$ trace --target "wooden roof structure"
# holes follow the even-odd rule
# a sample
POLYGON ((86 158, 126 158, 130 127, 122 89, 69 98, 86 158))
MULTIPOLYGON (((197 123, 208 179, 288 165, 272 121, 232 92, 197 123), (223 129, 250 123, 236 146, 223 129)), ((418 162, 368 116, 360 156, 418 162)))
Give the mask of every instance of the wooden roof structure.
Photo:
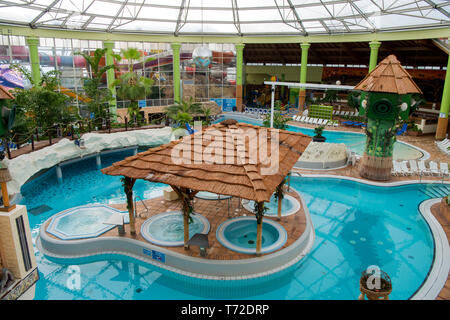
POLYGON ((0 99, 15 99, 15 97, 8 91, 6 87, 0 85, 0 99))
POLYGON ((370 72, 362 81, 355 86, 354 90, 358 90, 370 92, 379 92, 399 94, 406 94, 417 93, 422 94, 421 90, 412 79, 409 73, 402 67, 400 63, 394 55, 389 55, 377 65, 377 67, 370 72))
POLYGON ((127 158, 101 170, 105 174, 140 179, 168 184, 174 186, 199 191, 207 191, 215 193, 234 196, 259 202, 268 202, 276 188, 283 180, 311 141, 311 137, 300 133, 262 127, 244 123, 239 123, 235 120, 229 119, 213 125, 193 134, 127 158))

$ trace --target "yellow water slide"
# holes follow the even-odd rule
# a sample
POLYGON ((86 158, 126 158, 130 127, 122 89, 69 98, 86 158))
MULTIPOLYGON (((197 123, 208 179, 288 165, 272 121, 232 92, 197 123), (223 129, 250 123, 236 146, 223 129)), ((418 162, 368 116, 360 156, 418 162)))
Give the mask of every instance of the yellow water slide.
POLYGON ((91 101, 91 99, 78 94, 67 88, 61 86, 60 88, 60 92, 71 98, 76 99, 84 103, 87 103, 91 101))

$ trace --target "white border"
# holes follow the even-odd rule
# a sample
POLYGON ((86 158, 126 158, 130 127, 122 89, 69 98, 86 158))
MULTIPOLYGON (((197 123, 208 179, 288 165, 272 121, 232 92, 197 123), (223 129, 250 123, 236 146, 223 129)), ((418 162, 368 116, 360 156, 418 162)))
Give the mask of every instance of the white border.
MULTIPOLYGON (((235 217, 237 218, 230 219, 220 224, 216 231, 216 238, 222 245, 230 250, 241 253, 252 254, 256 254, 256 248, 247 248, 236 245, 229 241, 225 234, 226 228, 232 224, 237 223, 241 221, 249 221, 256 222, 255 217, 235 217)), ((267 219, 263 221, 263 228, 264 224, 268 224, 275 228, 278 233, 278 239, 272 244, 268 246, 261 248, 261 253, 269 253, 279 249, 286 243, 287 239, 287 233, 285 229, 278 223, 267 219)))
MULTIPOLYGON (((288 216, 294 214, 299 210, 300 210, 301 206, 298 200, 294 197, 290 195, 284 195, 284 197, 290 201, 293 205, 293 209, 292 207, 291 210, 283 212, 282 210, 282 217, 288 216)), ((254 203, 253 201, 247 201, 247 203, 245 199, 242 199, 241 202, 244 208, 248 211, 253 213, 253 209, 249 203, 253 202, 254 203)), ((263 215, 269 217, 276 217, 278 216, 277 212, 272 214, 267 212, 263 215)))
MULTIPOLYGON (((164 218, 167 216, 181 216, 181 221, 183 221, 183 213, 180 211, 172 211, 168 212, 160 213, 151 217, 142 223, 140 232, 144 239, 148 241, 157 245, 172 247, 177 246, 184 246, 184 240, 178 241, 166 241, 159 239, 154 238, 148 231, 150 225, 154 222, 164 218)), ((208 234, 210 230, 210 224, 208 220, 203 216, 197 213, 192 215, 193 219, 200 221, 201 224, 202 222, 203 228, 200 233, 208 234)))

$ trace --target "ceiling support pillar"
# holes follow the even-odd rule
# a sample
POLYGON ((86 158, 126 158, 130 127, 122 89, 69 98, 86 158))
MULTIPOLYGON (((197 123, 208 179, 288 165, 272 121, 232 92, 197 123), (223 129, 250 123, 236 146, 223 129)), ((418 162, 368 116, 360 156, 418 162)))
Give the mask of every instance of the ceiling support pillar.
POLYGON ((450 55, 449 55, 444 86, 441 103, 440 111, 436 133, 435 138, 439 140, 445 139, 446 137, 448 125, 448 115, 450 107, 450 74, 449 70, 450 66, 450 55))

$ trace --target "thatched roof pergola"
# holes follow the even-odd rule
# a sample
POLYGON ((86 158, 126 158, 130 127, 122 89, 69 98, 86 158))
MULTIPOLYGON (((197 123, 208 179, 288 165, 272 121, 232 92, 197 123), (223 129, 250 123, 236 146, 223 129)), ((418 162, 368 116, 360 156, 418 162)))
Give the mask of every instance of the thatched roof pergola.
POLYGON ((412 79, 410 75, 403 67, 394 55, 389 55, 377 65, 377 67, 373 70, 359 83, 355 86, 354 90, 359 90, 369 92, 380 92, 398 94, 404 94, 417 93, 422 94, 421 90, 412 79))
POLYGON ((187 248, 188 235, 186 235, 187 222, 192 209, 189 203, 198 191, 206 191, 253 200, 258 203, 262 214, 259 219, 257 213, 258 228, 262 221, 263 209, 263 202, 268 202, 276 189, 284 180, 312 139, 308 136, 300 133, 262 127, 243 123, 239 123, 235 120, 226 120, 178 140, 148 150, 115 163, 101 171, 105 174, 126 177, 131 185, 138 179, 169 184, 176 191, 183 203, 183 211, 185 215, 185 247, 187 248))

